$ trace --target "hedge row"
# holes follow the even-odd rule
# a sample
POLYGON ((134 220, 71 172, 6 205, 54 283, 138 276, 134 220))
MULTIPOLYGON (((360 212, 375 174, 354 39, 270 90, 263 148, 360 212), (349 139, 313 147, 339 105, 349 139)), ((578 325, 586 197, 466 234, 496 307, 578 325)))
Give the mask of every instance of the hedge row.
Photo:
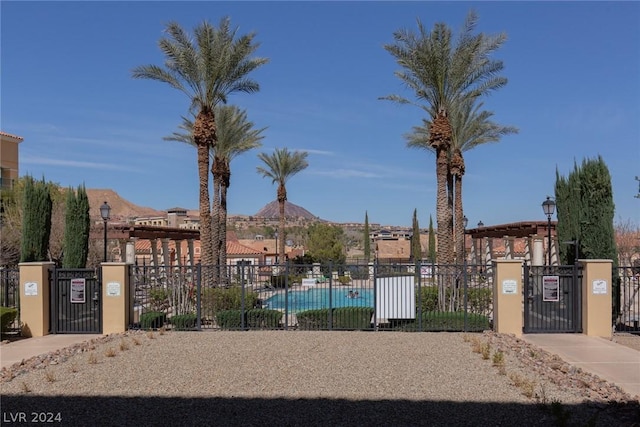
MULTIPOLYGON (((275 329, 281 327, 281 322, 283 313, 277 310, 265 309, 251 309, 244 312, 245 328, 254 329, 275 329)), ((223 329, 241 329, 243 316, 241 310, 224 310, 218 312, 216 318, 218 326, 223 329)))
MULTIPOLYGON (((486 313, 490 312, 492 305, 492 289, 486 288, 467 288, 467 311, 473 313, 486 313)), ((420 288, 420 294, 416 293, 416 307, 421 307, 424 312, 436 311, 438 307, 438 299, 439 290, 437 286, 424 286, 420 288)), ((457 297, 460 309, 464 308, 464 290, 461 288, 457 297)), ((445 291, 445 295, 447 302, 452 298, 452 289, 448 287, 445 291)))
POLYGON ((372 324, 371 320, 374 310, 372 307, 341 307, 330 309, 326 308, 322 309, 309 310, 297 313, 298 328, 304 330, 314 330, 329 329, 330 320, 331 318, 331 329, 363 330, 372 329, 372 324))
MULTIPOLYGON (((423 312, 420 326, 420 319, 410 320, 399 320, 394 322, 391 326, 393 329, 405 331, 430 331, 434 332, 447 331, 456 332, 465 330, 465 312, 423 312)), ((490 321, 488 317, 483 315, 471 313, 467 313, 467 332, 480 332, 490 329, 490 321)))

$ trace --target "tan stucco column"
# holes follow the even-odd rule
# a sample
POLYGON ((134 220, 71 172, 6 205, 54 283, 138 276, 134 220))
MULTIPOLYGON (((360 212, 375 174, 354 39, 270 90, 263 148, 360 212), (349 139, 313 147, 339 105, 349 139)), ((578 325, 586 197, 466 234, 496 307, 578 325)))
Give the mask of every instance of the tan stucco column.
POLYGON ((582 324, 583 334, 590 336, 596 336, 608 338, 612 337, 612 260, 579 260, 583 267, 582 290, 582 324))
POLYGON ((498 333, 513 334, 521 337, 523 329, 522 286, 522 260, 494 260, 493 263, 495 270, 493 285, 493 330, 498 333))
POLYGON ((29 263, 19 263, 20 309, 20 320, 22 324, 22 335, 28 337, 35 337, 48 335, 50 328, 50 275, 54 266, 54 262, 29 262, 29 263))
POLYGON ((102 334, 109 334, 125 332, 130 324, 133 301, 130 291, 129 280, 129 266, 125 263, 102 263, 102 334))

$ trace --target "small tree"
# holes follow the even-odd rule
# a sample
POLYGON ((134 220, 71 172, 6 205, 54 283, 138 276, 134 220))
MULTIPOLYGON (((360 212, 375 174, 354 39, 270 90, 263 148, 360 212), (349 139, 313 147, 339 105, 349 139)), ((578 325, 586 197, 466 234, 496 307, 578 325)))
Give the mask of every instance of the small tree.
POLYGON ((89 203, 87 195, 84 186, 78 186, 77 195, 72 188, 68 188, 65 215, 65 229, 63 249, 63 267, 68 268, 83 268, 86 266, 89 247, 89 232, 90 228, 89 203))
POLYGON ((24 191, 22 237, 21 242, 21 262, 43 261, 47 260, 51 228, 52 202, 49 185, 45 182, 44 178, 40 181, 36 181, 31 177, 27 177, 24 191))
POLYGON ((431 214, 430 216, 428 234, 428 251, 427 258, 431 263, 435 263, 437 254, 436 251, 436 243, 434 231, 433 226, 433 222, 431 214))
POLYGON ((414 209, 413 217, 411 243, 411 256, 414 262, 421 260, 422 256, 422 251, 420 241, 420 234, 419 225, 417 217, 417 209, 414 209))
POLYGON ((368 218, 368 212, 365 212, 365 219, 363 236, 364 242, 364 258, 367 263, 370 261, 371 257, 371 247, 370 234, 368 218))
POLYGON ((320 223, 316 223, 309 227, 309 235, 308 246, 309 252, 317 262, 325 264, 331 263, 336 264, 344 264, 346 258, 343 241, 344 231, 339 227, 320 223))

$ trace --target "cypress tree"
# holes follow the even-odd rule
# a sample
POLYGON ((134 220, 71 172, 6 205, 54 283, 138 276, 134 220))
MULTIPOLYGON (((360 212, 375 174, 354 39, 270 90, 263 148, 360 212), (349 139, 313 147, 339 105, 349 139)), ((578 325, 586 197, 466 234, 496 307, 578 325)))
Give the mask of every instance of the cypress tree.
POLYGON ((420 234, 418 221, 417 216, 417 209, 414 209, 412 226, 413 226, 412 232, 411 243, 411 255, 414 261, 414 262, 422 259, 422 253, 420 241, 420 234))
POLYGON ((436 245, 432 216, 430 215, 428 234, 428 251, 427 258, 431 263, 435 263, 437 254, 436 251, 436 245))
POLYGON ((50 191, 50 186, 45 182, 44 178, 40 181, 34 181, 32 177, 27 177, 25 184, 23 211, 23 219, 21 249, 21 262, 45 261, 47 258, 51 228, 52 202, 50 191))
POLYGON ((365 213, 364 234, 363 239, 364 237, 364 257, 366 262, 369 262, 371 258, 370 232, 369 227, 368 217, 368 213, 366 211, 365 213))
POLYGON ((63 246, 64 250, 63 265, 66 268, 85 268, 88 255, 88 244, 90 224, 88 199, 84 186, 79 186, 76 194, 72 188, 68 188, 65 213, 65 229, 63 246))

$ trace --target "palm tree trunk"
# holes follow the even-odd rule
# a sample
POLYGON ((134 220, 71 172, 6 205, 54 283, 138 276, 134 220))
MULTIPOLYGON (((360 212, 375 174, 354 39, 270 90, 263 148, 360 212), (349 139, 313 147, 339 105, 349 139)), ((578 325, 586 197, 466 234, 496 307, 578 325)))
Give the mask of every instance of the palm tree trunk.
POLYGON ((212 243, 212 254, 214 265, 215 277, 216 283, 221 284, 221 269, 225 267, 220 262, 220 198, 221 178, 219 168, 220 161, 218 157, 214 156, 211 172, 213 177, 213 191, 212 214, 211 222, 212 226, 212 235, 211 239, 212 243))
POLYGON ((464 214, 462 199, 462 178, 465 172, 465 167, 462 153, 459 149, 455 149, 451 159, 450 170, 454 178, 454 183, 455 203, 454 201, 455 210, 454 214, 455 220, 455 228, 454 232, 455 244, 456 264, 462 265, 465 251, 464 244, 464 224, 463 220, 464 214))
POLYGON ((221 182, 220 195, 219 231, 219 253, 220 263, 223 268, 221 280, 222 279, 224 283, 228 283, 228 277, 229 279, 227 264, 227 252, 226 248, 227 236, 226 232, 227 220, 227 194, 229 183, 229 168, 227 163, 225 161, 225 168, 221 182))
MULTIPOLYGON (((210 203, 209 192, 209 150, 215 143, 215 120, 213 111, 206 109, 202 109, 198 114, 194 124, 193 135, 197 150, 198 175, 199 179, 199 195, 200 229, 201 263, 205 265, 210 265, 213 263, 212 252, 211 229, 210 203)), ((207 275, 204 274, 205 282, 209 282, 207 275)))
POLYGON ((279 227, 278 234, 280 238, 279 243, 277 250, 278 254, 278 264, 284 263, 285 259, 285 204, 287 199, 286 188, 283 184, 280 184, 278 189, 277 196, 279 204, 279 227))

